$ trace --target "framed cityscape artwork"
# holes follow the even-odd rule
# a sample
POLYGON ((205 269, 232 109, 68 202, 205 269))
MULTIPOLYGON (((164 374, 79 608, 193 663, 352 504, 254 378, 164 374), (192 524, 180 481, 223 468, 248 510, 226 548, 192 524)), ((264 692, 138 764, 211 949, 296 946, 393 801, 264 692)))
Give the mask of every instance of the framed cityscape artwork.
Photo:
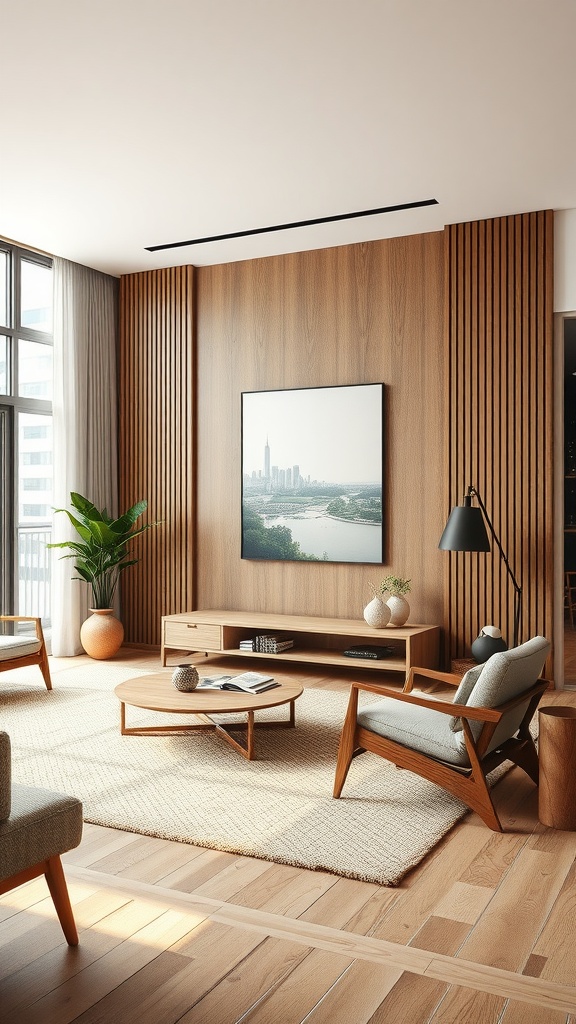
POLYGON ((371 563, 383 563, 383 444, 384 384, 366 384, 251 392, 242 392, 242 558, 250 559, 371 563))

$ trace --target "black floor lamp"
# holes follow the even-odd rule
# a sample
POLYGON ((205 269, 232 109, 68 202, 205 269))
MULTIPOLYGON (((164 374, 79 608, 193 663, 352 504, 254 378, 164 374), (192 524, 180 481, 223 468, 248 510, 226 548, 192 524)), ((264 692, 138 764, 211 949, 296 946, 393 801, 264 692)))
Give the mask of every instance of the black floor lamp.
POLYGON ((454 551, 481 552, 491 550, 484 519, 488 525, 493 539, 500 553, 515 591, 514 606, 514 647, 518 646, 521 617, 521 589, 512 571, 507 557, 497 536, 478 491, 470 484, 462 506, 455 506, 451 512, 439 543, 439 549, 454 551), (476 497, 479 507, 472 506, 472 497, 476 497))

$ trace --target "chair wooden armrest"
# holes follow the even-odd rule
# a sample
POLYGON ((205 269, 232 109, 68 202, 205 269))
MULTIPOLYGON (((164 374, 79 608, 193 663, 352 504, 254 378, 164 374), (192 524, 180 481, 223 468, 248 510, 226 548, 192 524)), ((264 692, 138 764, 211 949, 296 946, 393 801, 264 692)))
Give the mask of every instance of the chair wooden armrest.
POLYGON ((44 637, 40 618, 35 616, 13 615, 0 615, 0 622, 35 622, 36 635, 38 639, 44 642, 44 637))
POLYGON ((441 682, 458 687, 462 679, 460 675, 452 673, 443 672, 422 667, 412 666, 408 671, 404 688, 404 692, 410 692, 413 687, 415 678, 420 676, 436 682, 441 682))
POLYGON ((498 722, 502 716, 504 710, 519 702, 518 699, 501 706, 502 710, 455 704, 453 702, 438 698, 392 690, 385 687, 376 687, 372 684, 352 683, 355 689, 366 689, 379 695, 414 705, 424 707, 454 717, 464 717, 471 720, 489 722, 498 722))

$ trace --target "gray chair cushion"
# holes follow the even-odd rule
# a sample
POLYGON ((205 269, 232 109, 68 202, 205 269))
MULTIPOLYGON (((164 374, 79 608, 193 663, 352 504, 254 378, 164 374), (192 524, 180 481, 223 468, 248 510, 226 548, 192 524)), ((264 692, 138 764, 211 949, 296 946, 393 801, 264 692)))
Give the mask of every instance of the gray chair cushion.
POLYGON ((461 767, 469 767, 470 764, 462 737, 451 730, 449 716, 435 711, 388 698, 384 698, 375 703, 367 706, 358 714, 357 719, 359 725, 383 737, 434 758, 461 767))
MULTIPOLYGON (((520 694, 534 685, 541 674, 551 648, 550 642, 545 637, 537 636, 516 648, 492 655, 484 665, 465 703, 471 707, 486 707, 495 708, 520 694)), ((514 734, 514 728, 510 732, 513 721, 517 721, 517 729, 524 712, 524 705, 520 705, 517 709, 513 709, 498 726, 489 749, 495 749, 494 744, 514 734)), ((481 731, 482 723, 472 722, 470 726, 475 739, 481 731)), ((460 731, 462 727, 460 718, 452 718, 450 723, 454 731, 460 731)), ((458 690, 454 697, 455 702, 458 695, 458 690)), ((475 668, 469 672, 476 672, 475 668)))
POLYGON ((42 646, 42 641, 36 638, 15 636, 10 635, 8 636, 0 636, 0 661, 10 660, 38 653, 42 646))
POLYGON ((56 856, 76 847, 81 841, 83 819, 81 802, 76 798, 42 789, 12 784, 12 804, 10 816, 0 823, 0 879, 9 878, 21 871, 51 857, 56 856))
MULTIPOLYGON (((484 664, 480 664, 473 667, 466 672, 453 697, 453 703, 458 704, 466 704, 484 668, 484 664)), ((462 727, 460 718, 453 717, 449 719, 450 727, 455 731, 461 731, 462 727)))

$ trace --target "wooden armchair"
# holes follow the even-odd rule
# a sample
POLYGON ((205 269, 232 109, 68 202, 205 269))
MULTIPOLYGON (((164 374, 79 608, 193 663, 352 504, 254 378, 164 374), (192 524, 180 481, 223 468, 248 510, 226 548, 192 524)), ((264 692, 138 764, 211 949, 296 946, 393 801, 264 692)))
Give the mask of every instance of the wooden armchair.
POLYGON ((44 637, 40 618, 28 616, 10 616, 0 615, 0 624, 6 622, 35 622, 35 637, 20 635, 0 635, 0 672, 32 665, 39 665, 47 689, 51 691, 52 685, 44 637))
POLYGON ((544 637, 536 637, 517 648, 493 655, 484 665, 473 666, 461 680, 452 702, 412 691, 414 679, 419 676, 430 680, 454 683, 456 677, 422 668, 411 668, 403 692, 398 692, 372 683, 353 683, 347 712, 340 740, 333 796, 340 797, 353 757, 366 751, 370 751, 443 787, 476 811, 486 824, 495 831, 503 832, 485 776, 504 761, 509 760, 520 766, 538 785, 538 756, 528 726, 549 683, 540 677, 551 645, 544 637), (385 698, 358 711, 358 694, 362 689, 385 698))

